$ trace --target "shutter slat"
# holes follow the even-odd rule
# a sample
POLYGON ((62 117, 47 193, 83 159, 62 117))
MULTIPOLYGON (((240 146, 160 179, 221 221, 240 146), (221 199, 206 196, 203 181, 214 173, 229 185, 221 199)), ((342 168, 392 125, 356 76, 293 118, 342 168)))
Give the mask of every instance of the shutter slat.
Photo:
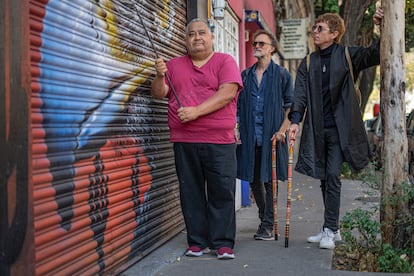
POLYGON ((164 2, 115 0, 110 1, 66 0, 35 1, 30 0, 30 50, 32 83, 31 110, 33 207, 35 238, 35 257, 36 275, 67 275, 98 274, 115 269, 133 258, 141 258, 183 228, 173 150, 170 141, 167 115, 168 105, 167 100, 154 100, 150 95, 151 81, 155 74, 154 67, 155 54, 139 20, 137 12, 143 17, 157 51, 168 60, 176 56, 185 54, 184 33, 186 18, 186 1, 179 0, 164 2))

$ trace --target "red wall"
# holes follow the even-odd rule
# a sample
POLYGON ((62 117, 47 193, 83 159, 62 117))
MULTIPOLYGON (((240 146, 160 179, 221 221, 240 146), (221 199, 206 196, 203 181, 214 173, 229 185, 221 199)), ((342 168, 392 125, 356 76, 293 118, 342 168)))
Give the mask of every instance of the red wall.
POLYGON ((271 31, 275 33, 275 19, 274 14, 273 1, 271 0, 259 0, 261 1, 253 0, 245 0, 245 9, 248 10, 256 10, 260 11, 261 14, 265 20, 271 31))
POLYGON ((240 71, 250 66, 256 62, 256 59, 253 55, 253 49, 251 45, 252 41, 253 34, 259 29, 259 25, 256 23, 244 23, 244 10, 258 10, 271 31, 275 34, 275 29, 276 29, 274 13, 273 2, 272 0, 246 0, 242 1, 238 0, 228 0, 228 3, 237 16, 240 20, 239 29, 239 61, 240 71), (245 42, 245 34, 246 30, 249 34, 249 41, 245 42))
MULTIPOLYGON (((269 28, 275 35, 276 26, 275 22, 273 0, 263 0, 259 1, 255 0, 245 0, 245 10, 258 10, 269 28)), ((249 33, 249 41, 245 42, 246 67, 253 65, 257 61, 253 54, 253 48, 251 44, 253 40, 253 36, 255 32, 259 29, 259 25, 256 23, 246 23, 245 28, 249 33)), ((243 40, 244 42, 244 37, 243 40)))

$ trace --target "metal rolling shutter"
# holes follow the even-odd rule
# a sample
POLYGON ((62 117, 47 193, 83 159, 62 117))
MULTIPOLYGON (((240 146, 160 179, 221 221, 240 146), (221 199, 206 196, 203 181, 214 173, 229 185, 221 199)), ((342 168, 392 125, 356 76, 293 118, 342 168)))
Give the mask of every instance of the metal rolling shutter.
POLYGON ((154 53, 137 16, 137 11, 141 14, 160 55, 168 59, 184 53, 184 32, 186 17, 186 0, 165 1, 91 0, 40 0, 30 2, 30 30, 32 93, 32 152, 35 244, 35 270, 37 275, 84 275, 115 271, 125 262, 142 257, 183 229, 177 182, 167 120, 167 102, 153 100, 149 93, 150 85, 154 72, 153 67, 154 53))

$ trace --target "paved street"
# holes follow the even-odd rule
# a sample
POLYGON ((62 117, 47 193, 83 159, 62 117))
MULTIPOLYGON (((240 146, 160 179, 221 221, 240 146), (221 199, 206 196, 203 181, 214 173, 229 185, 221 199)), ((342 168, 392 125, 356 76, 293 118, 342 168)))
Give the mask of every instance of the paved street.
MULTIPOLYGON (((237 210, 237 237, 234 251, 236 256, 235 260, 217 260, 215 255, 206 254, 201 257, 187 257, 183 255, 187 246, 184 231, 151 254, 122 274, 123 276, 138 275, 267 275, 317 276, 346 275, 392 275, 388 273, 365 273, 331 270, 332 251, 319 249, 317 244, 306 243, 306 237, 320 231, 323 213, 319 181, 294 173, 293 177, 290 237, 288 249, 284 247, 285 235, 286 190, 287 182, 281 182, 279 190, 279 227, 281 234, 278 241, 257 241, 252 238, 257 228, 259 221, 257 217, 257 209, 254 205, 237 210)), ((341 217, 347 211, 359 207, 368 208, 374 204, 377 198, 368 192, 368 188, 362 186, 360 181, 343 180, 341 204, 341 217)))

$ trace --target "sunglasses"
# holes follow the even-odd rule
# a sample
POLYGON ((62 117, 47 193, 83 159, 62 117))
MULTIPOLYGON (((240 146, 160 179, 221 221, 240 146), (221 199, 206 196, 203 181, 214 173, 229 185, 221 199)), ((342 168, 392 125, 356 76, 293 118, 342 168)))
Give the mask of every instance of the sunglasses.
POLYGON ((317 33, 320 33, 326 30, 330 31, 329 30, 329 29, 322 28, 324 27, 320 25, 314 25, 312 28, 313 31, 315 31, 316 29, 317 33))
POLYGON ((267 43, 262 41, 255 41, 252 43, 253 47, 256 47, 258 45, 259 47, 263 47, 265 45, 271 45, 271 43, 267 43))

